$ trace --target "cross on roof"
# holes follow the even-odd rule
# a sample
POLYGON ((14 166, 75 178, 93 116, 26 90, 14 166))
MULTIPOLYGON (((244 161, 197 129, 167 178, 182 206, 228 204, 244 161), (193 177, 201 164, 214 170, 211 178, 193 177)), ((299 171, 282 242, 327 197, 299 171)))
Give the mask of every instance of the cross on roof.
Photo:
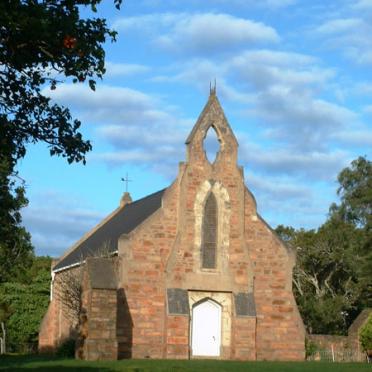
POLYGON ((129 179, 128 174, 129 173, 126 173, 126 177, 125 178, 121 178, 121 181, 125 182, 125 191, 128 192, 128 183, 133 181, 129 179))

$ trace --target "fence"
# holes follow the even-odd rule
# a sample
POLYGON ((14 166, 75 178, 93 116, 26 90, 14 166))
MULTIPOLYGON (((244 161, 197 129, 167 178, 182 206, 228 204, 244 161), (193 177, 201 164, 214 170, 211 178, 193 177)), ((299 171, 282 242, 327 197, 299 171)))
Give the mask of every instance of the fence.
POLYGON ((316 361, 339 362, 361 362, 365 361, 369 362, 367 355, 362 353, 357 350, 352 350, 348 349, 342 350, 334 350, 319 350, 315 352, 311 355, 307 357, 307 361, 316 361))

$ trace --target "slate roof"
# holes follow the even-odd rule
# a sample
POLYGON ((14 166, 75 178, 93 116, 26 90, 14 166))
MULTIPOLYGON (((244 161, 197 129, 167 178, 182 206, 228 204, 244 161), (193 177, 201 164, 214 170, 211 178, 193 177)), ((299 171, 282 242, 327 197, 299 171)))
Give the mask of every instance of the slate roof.
POLYGON ((58 271, 66 267, 79 263, 87 257, 96 255, 103 248, 113 253, 118 250, 118 240, 121 235, 129 233, 138 226, 148 217, 161 207, 161 203, 162 197, 166 188, 127 205, 123 208, 119 208, 118 212, 99 225, 93 233, 89 235, 79 243, 64 257, 59 261, 53 269, 53 271, 58 271))

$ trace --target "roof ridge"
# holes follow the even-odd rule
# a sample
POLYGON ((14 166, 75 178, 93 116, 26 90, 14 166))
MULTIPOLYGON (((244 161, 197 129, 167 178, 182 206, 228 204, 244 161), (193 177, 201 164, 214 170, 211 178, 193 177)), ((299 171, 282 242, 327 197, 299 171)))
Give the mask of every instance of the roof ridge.
MULTIPOLYGON (((125 205, 126 206, 132 205, 144 200, 155 195, 156 194, 164 191, 168 188, 164 188, 162 189, 157 191, 151 194, 145 196, 132 202, 125 205)), ((121 206, 120 208, 122 208, 121 206)))

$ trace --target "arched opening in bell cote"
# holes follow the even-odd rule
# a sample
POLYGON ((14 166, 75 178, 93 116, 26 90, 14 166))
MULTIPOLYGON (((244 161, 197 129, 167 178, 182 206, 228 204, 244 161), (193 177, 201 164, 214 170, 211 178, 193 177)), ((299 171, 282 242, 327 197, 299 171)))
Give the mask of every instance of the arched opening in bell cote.
POLYGON ((204 139, 203 146, 204 152, 205 150, 206 157, 209 163, 212 164, 216 161, 216 159, 221 147, 220 141, 218 138, 215 128, 211 125, 208 130, 204 139))

